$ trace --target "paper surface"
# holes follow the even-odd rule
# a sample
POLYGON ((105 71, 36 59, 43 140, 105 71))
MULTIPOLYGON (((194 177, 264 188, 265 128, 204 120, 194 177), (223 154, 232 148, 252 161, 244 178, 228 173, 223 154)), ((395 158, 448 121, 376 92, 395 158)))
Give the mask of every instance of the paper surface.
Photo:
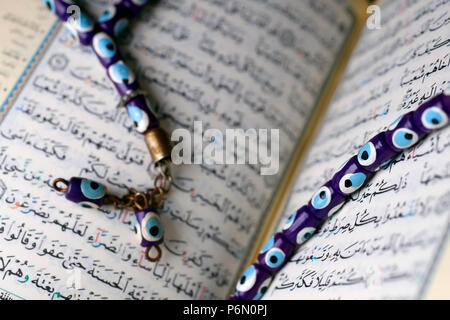
MULTIPOLYGON (((270 299, 376 299, 388 298, 410 299, 422 297, 434 265, 439 262, 439 254, 445 247, 449 223, 450 175, 450 127, 446 128, 429 136, 414 148, 403 153, 385 169, 380 170, 369 183, 355 194, 342 210, 329 220, 311 240, 299 248, 287 264, 276 276, 265 298, 270 299)), ((284 214, 284 219, 307 202, 320 186, 331 178, 334 172, 341 164, 359 151, 363 144, 380 131, 386 129, 399 116, 415 109, 422 103, 440 92, 449 91, 450 30, 449 25, 450 1, 385 1, 381 6, 381 29, 365 30, 351 59, 345 75, 328 111, 321 129, 308 154, 284 214)))
POLYGON ((260 176, 258 167, 243 165, 182 165, 173 168, 174 184, 161 212, 165 235, 162 260, 156 264, 146 261, 133 231, 134 214, 106 207, 101 210, 89 210, 67 201, 49 186, 56 177, 82 176, 104 183, 110 193, 122 196, 130 186, 142 191, 153 186, 153 174, 144 142, 123 110, 115 108, 119 98, 101 66, 89 49, 76 45, 64 29, 58 30, 52 42, 0 126, 0 186, 0 289, 10 297, 53 299, 152 299, 181 298, 204 299, 225 298, 254 235, 258 232, 257 227, 314 104, 351 27, 352 17, 343 5, 320 1, 303 2, 285 1, 282 5, 272 1, 253 0, 243 5, 238 1, 162 1, 145 11, 133 26, 132 33, 122 38, 122 45, 143 86, 158 103, 163 127, 170 131, 180 127, 192 130, 193 120, 202 120, 204 128, 280 128, 280 173, 275 176, 260 176))

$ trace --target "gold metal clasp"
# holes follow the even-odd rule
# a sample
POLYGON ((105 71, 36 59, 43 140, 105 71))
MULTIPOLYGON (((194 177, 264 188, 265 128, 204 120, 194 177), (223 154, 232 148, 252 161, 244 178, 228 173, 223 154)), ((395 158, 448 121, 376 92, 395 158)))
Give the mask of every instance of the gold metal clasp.
POLYGON ((172 149, 170 141, 165 131, 162 128, 159 127, 150 129, 144 133, 144 138, 149 151, 152 158, 153 162, 157 163, 163 160, 169 159, 170 161, 171 155, 171 151, 172 149))

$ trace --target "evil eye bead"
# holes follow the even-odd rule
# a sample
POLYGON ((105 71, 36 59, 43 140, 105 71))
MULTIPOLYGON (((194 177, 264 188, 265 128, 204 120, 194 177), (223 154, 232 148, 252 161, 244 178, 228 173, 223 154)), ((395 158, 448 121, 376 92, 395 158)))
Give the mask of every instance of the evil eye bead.
POLYGON ((101 23, 111 20, 116 14, 116 7, 114 6, 112 6, 105 11, 102 14, 99 18, 98 21, 101 23))
POLYGON ((319 220, 321 220, 328 217, 330 210, 336 206, 344 203, 347 198, 334 190, 331 181, 329 181, 318 190, 313 196, 308 205, 308 208, 312 215, 319 220))
POLYGON ((157 212, 153 209, 147 208, 149 209, 139 210, 135 212, 135 216, 140 226, 139 229, 140 229, 138 233, 142 236, 141 241, 141 246, 146 247, 151 247, 159 244, 163 242, 163 237, 164 233, 160 218, 157 212))
POLYGON ((276 233, 266 244, 261 252, 258 256, 258 260, 261 267, 262 267, 271 273, 278 271, 282 266, 286 260, 286 257, 289 257, 295 248, 295 245, 286 240, 282 233, 276 233))
POLYGON ((117 52, 117 48, 114 42, 111 37, 109 37, 106 33, 102 32, 100 32, 95 35, 93 39, 93 47, 96 54, 101 58, 109 59, 113 58, 116 54, 117 52))
POLYGON ((388 131, 386 131, 385 135, 387 146, 391 148, 393 151, 400 152, 413 146, 424 136, 426 132, 421 130, 414 125, 413 118, 413 112, 409 112, 401 117, 400 119, 395 121, 393 125, 390 126, 388 131))
POLYGON ((80 187, 81 187, 81 191, 84 196, 89 199, 99 199, 105 196, 105 187, 97 182, 86 179, 82 179, 80 187))
POLYGON ((54 0, 43 0, 43 2, 48 8, 50 10, 54 13, 56 12, 54 0))
POLYGON ((412 146, 418 142, 419 138, 418 134, 415 132, 409 129, 404 128, 400 128, 394 132, 392 139, 392 144, 398 149, 406 149, 412 146))
POLYGON ((308 240, 309 238, 316 229, 320 223, 320 220, 315 217, 311 212, 308 206, 303 206, 288 220, 293 219, 287 224, 286 224, 282 231, 282 235, 287 241, 293 245, 301 244, 308 240))
POLYGON ((315 209, 322 209, 327 207, 331 201, 331 192, 329 188, 325 186, 322 186, 313 197, 311 201, 312 207, 315 209))
POLYGON ((434 130, 439 129, 447 125, 449 121, 450 115, 449 96, 444 94, 440 94, 424 103, 418 107, 416 111, 413 112, 413 122, 416 127, 420 130, 427 133, 431 132, 434 130))
POLYGON ((282 265, 284 261, 286 256, 282 250, 278 248, 273 248, 269 250, 269 251, 265 256, 265 261, 264 259, 265 264, 271 268, 277 268, 282 265))
POLYGON ((378 170, 383 164, 393 159, 397 153, 390 148, 387 143, 385 137, 385 132, 381 132, 375 136, 367 143, 362 147, 358 153, 357 157, 358 163, 361 167, 370 172, 374 172, 378 170))
POLYGON ((133 122, 138 132, 143 133, 149 129, 159 126, 159 122, 155 115, 155 114, 150 104, 147 100, 143 95, 139 95, 128 102, 126 106, 128 114, 130 118, 133 122))
POLYGON ((269 287, 272 280, 272 278, 268 278, 260 285, 258 290, 257 293, 253 299, 254 300, 258 300, 262 299, 262 298, 267 291, 269 287))
POLYGON ((148 129, 150 120, 146 112, 143 111, 143 110, 138 107, 133 105, 128 105, 127 108, 128 113, 134 124, 138 132, 143 133, 148 129))
POLYGON ((236 295, 241 299, 247 300, 260 299, 264 294, 268 288, 271 279, 271 275, 266 271, 258 264, 254 264, 249 267, 243 274, 238 281, 236 288, 236 295))
POLYGON ((432 107, 423 112, 421 119, 421 121, 424 127, 429 130, 434 130, 439 129, 447 125, 448 123, 448 117, 445 112, 441 109, 437 107, 432 107))
POLYGON ((360 188, 363 185, 367 178, 367 174, 360 172, 356 172, 354 173, 350 173, 343 176, 339 182, 339 188, 343 194, 350 194, 354 192, 360 188))
POLYGON ((314 227, 307 227, 303 229, 297 234, 297 238, 296 241, 298 245, 300 245, 307 241, 313 236, 316 231, 316 228, 314 227))
POLYGON ((125 65, 123 61, 118 61, 118 62, 112 65, 108 68, 108 72, 110 77, 112 81, 118 84, 123 84, 127 85, 133 83, 135 79, 133 72, 125 65))
MULTIPOLYGON (((126 3, 122 2, 117 4, 113 7, 110 8, 103 13, 99 20, 99 26, 107 33, 111 35, 117 36, 121 34, 129 24, 129 16, 131 13, 128 8, 126 3)), ((139 9, 137 8, 136 14, 138 13, 139 9)))
POLYGON ((239 280, 236 288, 238 292, 247 292, 253 288, 256 282, 257 278, 257 271, 254 265, 251 265, 243 274, 239 280))
POLYGON ((361 188, 364 184, 372 175, 372 173, 368 171, 361 166, 358 161, 358 156, 356 155, 351 158, 348 161, 341 169, 336 172, 331 181, 332 188, 338 193, 346 197, 347 196, 361 188))
POLYGON ((76 203, 84 207, 91 208, 99 208, 103 204, 106 193, 106 188, 101 184, 97 182, 90 180, 82 178, 76 177, 72 177, 69 181, 65 195, 66 199, 76 203))
POLYGON ((146 214, 141 223, 141 229, 142 237, 146 240, 150 242, 157 242, 161 240, 163 235, 163 230, 160 219, 159 215, 151 211, 146 214))
POLYGON ((373 143, 371 142, 367 142, 361 149, 358 154, 358 161, 361 166, 365 167, 369 166, 375 162, 377 157, 377 155, 375 147, 373 143))

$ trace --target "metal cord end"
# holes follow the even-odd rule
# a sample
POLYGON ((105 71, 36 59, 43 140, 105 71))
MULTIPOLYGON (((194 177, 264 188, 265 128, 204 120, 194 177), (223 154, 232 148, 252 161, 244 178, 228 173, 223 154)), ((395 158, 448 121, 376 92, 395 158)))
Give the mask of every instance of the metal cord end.
POLYGON ((170 141, 165 131, 162 128, 158 127, 157 128, 153 128, 144 133, 145 141, 153 161, 156 163, 166 159, 170 160, 171 156, 171 149, 172 149, 170 141))
POLYGON ((69 185, 69 182, 65 179, 62 178, 58 178, 53 181, 53 187, 56 191, 66 193, 69 185), (61 184, 65 186, 63 187, 59 186, 62 185, 61 184))
POLYGON ((158 246, 160 245, 154 245, 156 246, 147 247, 145 251, 145 256, 147 260, 151 262, 155 262, 159 261, 162 255, 162 252, 160 247, 158 246), (155 248, 157 252, 157 254, 155 257, 151 257, 150 254, 150 250, 153 248, 155 248))

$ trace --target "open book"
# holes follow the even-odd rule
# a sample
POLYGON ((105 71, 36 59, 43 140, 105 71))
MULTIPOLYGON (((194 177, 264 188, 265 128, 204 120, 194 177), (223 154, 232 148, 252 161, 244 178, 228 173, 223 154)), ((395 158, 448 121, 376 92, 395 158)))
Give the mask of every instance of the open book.
MULTIPOLYGON (((134 213, 107 207, 98 210, 86 209, 68 201, 51 187, 53 179, 80 176, 104 183, 110 192, 122 196, 130 186, 142 191, 152 187, 155 174, 143 139, 135 131, 124 109, 116 108, 119 97, 91 50, 77 44, 39 0, 18 0, 2 3, 0 69, 1 118, 0 129, 0 294, 2 299, 224 299, 234 290, 236 281, 246 266, 253 261, 266 239, 329 178, 342 162, 353 156, 366 141, 390 124, 393 120, 449 87, 450 31, 450 2, 441 0, 413 1, 387 0, 379 4, 381 20, 366 27, 366 1, 296 0, 163 0, 151 5, 130 25, 130 30, 119 42, 143 87, 158 104, 158 113, 167 132, 182 127, 193 131, 193 121, 202 121, 204 128, 250 128, 279 129, 279 172, 274 175, 261 175, 258 165, 182 165, 173 167, 174 185, 160 212, 165 231, 162 260, 154 264, 146 260, 134 231, 134 213)), ((448 296, 448 248, 446 241, 449 220, 450 128, 434 134, 384 168, 305 244, 275 277, 264 298, 279 299, 423 298, 434 292, 436 297, 448 296)), ((88 12, 99 17, 105 1, 79 1, 88 12)))

